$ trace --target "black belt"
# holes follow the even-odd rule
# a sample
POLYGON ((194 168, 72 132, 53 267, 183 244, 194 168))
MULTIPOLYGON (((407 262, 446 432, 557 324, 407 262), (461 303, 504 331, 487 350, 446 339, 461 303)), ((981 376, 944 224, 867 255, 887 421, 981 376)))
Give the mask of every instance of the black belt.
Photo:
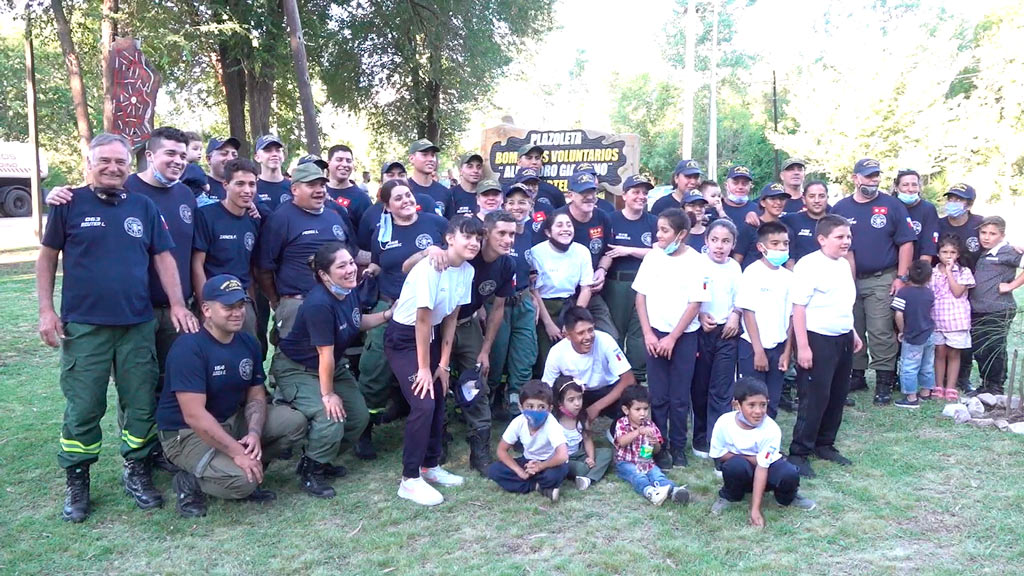
POLYGON ((618 271, 607 275, 610 279, 618 281, 627 281, 631 282, 635 280, 637 273, 636 271, 618 271))
POLYGON ((865 273, 858 273, 856 276, 857 279, 877 278, 887 274, 896 272, 897 268, 894 266, 882 270, 873 272, 865 273))

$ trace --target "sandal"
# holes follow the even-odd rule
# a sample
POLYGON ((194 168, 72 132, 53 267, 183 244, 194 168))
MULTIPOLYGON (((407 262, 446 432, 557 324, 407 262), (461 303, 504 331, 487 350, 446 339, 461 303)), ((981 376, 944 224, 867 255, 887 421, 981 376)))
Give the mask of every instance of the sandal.
POLYGON ((945 392, 945 400, 952 402, 959 402, 959 393, 956 388, 948 388, 945 392))
POLYGON ((940 397, 944 398, 944 394, 942 393, 942 389, 937 388, 933 389, 922 389, 918 391, 918 398, 922 400, 930 400, 935 399, 940 397), (928 395, 923 394, 924 392, 928 392, 928 395))

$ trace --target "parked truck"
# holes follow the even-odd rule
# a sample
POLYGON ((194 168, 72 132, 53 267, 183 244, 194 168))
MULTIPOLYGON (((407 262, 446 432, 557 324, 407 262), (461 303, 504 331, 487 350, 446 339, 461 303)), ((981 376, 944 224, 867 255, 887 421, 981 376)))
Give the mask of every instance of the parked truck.
MULTIPOLYGON (((0 142, 0 216, 19 217, 31 216, 31 176, 33 168, 33 150, 29 144, 16 142, 0 142)), ((48 168, 45 160, 40 154, 40 170, 39 175, 40 181, 48 176, 48 168)))

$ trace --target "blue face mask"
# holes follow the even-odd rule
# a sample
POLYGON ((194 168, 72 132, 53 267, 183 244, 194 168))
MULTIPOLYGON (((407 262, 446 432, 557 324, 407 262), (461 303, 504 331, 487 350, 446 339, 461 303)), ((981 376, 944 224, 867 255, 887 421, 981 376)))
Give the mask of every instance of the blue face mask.
POLYGON ((534 430, 539 429, 544 425, 550 413, 545 410, 523 410, 522 413, 526 419, 529 427, 534 430))
POLYGON ((171 187, 176 184, 179 180, 173 180, 169 179, 162 174, 154 167, 152 171, 153 178, 163 187, 171 187))
POLYGON ((393 230, 393 224, 391 215, 387 212, 382 212, 379 222, 378 241, 382 247, 391 241, 393 230))
POLYGON ((921 197, 917 194, 898 193, 897 196, 900 201, 906 205, 909 206, 915 205, 921 197))
POLYGON ((681 246, 681 241, 678 236, 673 242, 669 244, 665 247, 664 251, 666 255, 671 255, 678 251, 681 246))
POLYGON ((765 256, 769 263, 777 267, 784 265, 789 259, 789 250, 772 250, 770 249, 766 251, 765 256))
POLYGON ((757 427, 746 419, 743 414, 741 410, 736 411, 737 418, 740 422, 752 428, 756 428, 757 427))
POLYGON ((346 288, 339 285, 330 280, 327 281, 327 286, 330 292, 336 297, 341 298, 346 296, 350 294, 352 290, 350 288, 346 288))
POLYGON ((727 194, 727 199, 734 204, 740 205, 741 206, 746 204, 749 200, 749 196, 744 195, 744 196, 737 195, 730 193, 727 194))
POLYGON ((956 218, 966 213, 967 212, 967 208, 965 203, 957 201, 947 201, 945 208, 946 214, 950 217, 956 218))

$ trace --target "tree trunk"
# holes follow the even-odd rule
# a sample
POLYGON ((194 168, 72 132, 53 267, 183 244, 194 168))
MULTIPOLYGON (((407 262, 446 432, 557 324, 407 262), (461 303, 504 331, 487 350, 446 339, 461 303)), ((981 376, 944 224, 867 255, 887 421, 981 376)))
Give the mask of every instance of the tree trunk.
POLYGON ((296 0, 283 0, 285 16, 289 31, 290 43, 303 116, 303 124, 307 149, 307 153, 320 155, 321 151, 319 131, 317 123, 315 104, 313 99, 309 76, 308 65, 300 17, 296 0))
POLYGON ((238 151, 240 155, 248 156, 248 144, 245 137, 245 94, 246 90, 244 73, 239 59, 231 54, 228 46, 224 43, 220 43, 218 47, 218 77, 224 91, 228 115, 229 135, 238 138, 242 141, 242 149, 238 151))
POLYGON ((271 105, 273 94, 273 75, 264 67, 257 69, 254 65, 245 72, 250 132, 253 141, 270 132, 270 125, 271 105))
POLYGON ((92 136, 88 107, 84 85, 82 78, 79 57, 72 38, 70 26, 64 11, 62 0, 51 0, 52 7, 57 33, 67 68, 81 151, 84 159, 88 157, 90 143, 92 136))
POLYGON ((115 18, 119 10, 119 0, 103 0, 102 12, 101 35, 100 53, 103 84, 103 128, 105 132, 114 132, 114 126, 112 100, 114 79, 112 66, 109 57, 111 47, 118 33, 117 24, 115 18))
POLYGON ((685 159, 692 158, 692 148, 694 128, 693 124, 694 110, 694 96, 696 91, 697 77, 695 65, 697 10, 697 0, 688 0, 685 17, 685 33, 684 78, 682 112, 682 139, 680 151, 680 158, 685 159))

